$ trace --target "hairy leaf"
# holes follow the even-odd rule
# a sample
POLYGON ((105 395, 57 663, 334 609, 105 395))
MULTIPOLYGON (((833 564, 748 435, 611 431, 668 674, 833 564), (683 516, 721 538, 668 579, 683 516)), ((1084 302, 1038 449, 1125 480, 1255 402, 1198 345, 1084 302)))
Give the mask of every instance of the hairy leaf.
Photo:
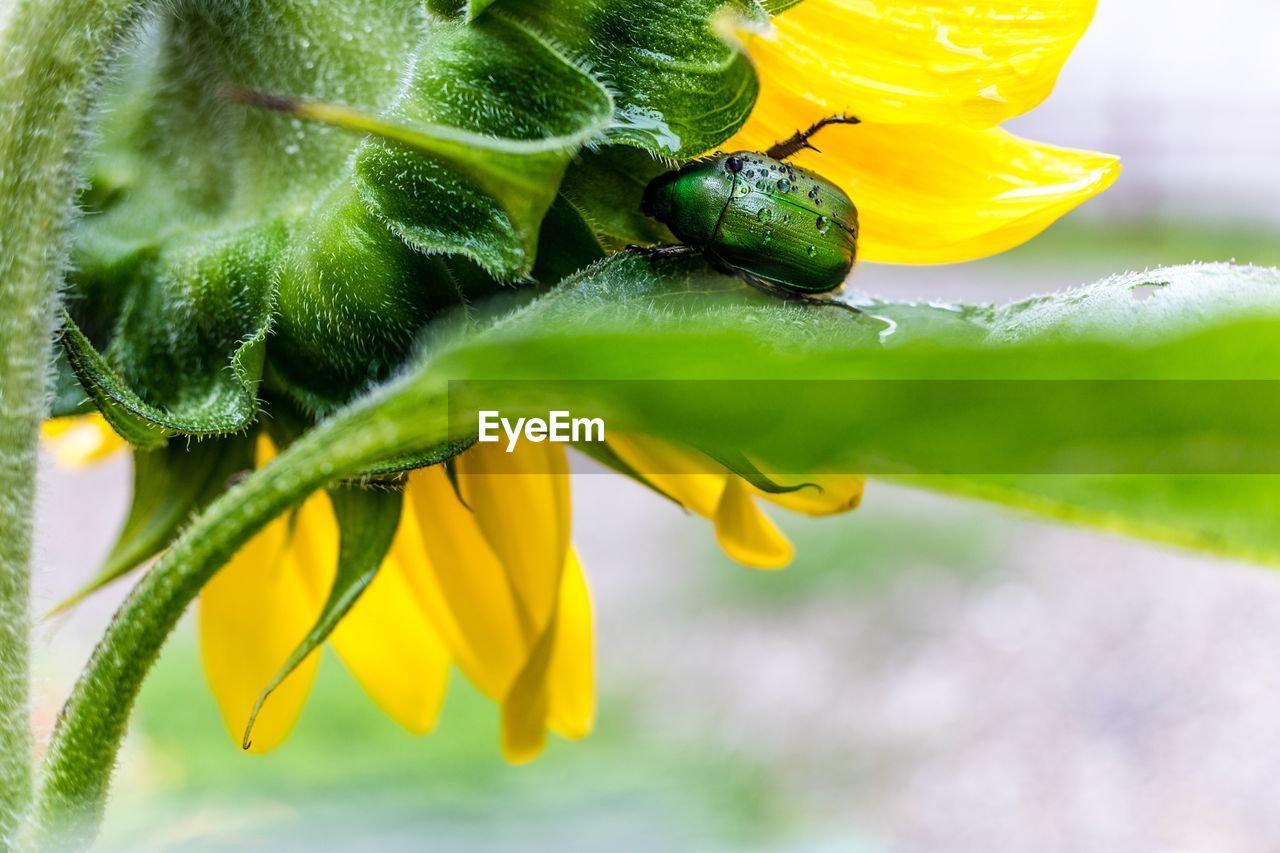
POLYGON ((611 430, 662 436, 716 453, 745 453, 774 472, 865 472, 979 497, 1140 535, 1280 563, 1280 411, 1271 390, 1280 370, 1280 271, 1224 266, 1186 267, 1122 276, 1085 288, 1003 306, 935 306, 856 300, 864 313, 781 303, 688 261, 668 262, 621 255, 593 268, 490 330, 441 355, 433 368, 453 378, 472 377, 476 397, 451 396, 455 432, 474 428, 471 402, 500 408, 509 416, 561 408, 604 418, 611 430))

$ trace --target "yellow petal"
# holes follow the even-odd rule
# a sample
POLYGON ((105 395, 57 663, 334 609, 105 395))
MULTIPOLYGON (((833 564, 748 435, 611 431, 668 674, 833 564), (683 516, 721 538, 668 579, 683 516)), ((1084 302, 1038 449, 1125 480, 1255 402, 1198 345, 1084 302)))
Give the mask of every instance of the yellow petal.
POLYGON ((326 492, 318 491, 310 496, 289 518, 289 536, 286 550, 288 558, 295 562, 298 576, 304 582, 311 597, 322 602, 328 598, 335 576, 338 559, 340 534, 330 500, 326 492))
POLYGON ((503 754, 513 764, 525 763, 536 757, 544 749, 548 724, 567 737, 582 738, 590 732, 594 716, 594 667, 589 596, 577 554, 570 548, 563 573, 563 581, 550 622, 538 640, 502 706, 503 754))
POLYGON ((727 479, 715 518, 716 536, 722 548, 733 559, 752 568, 772 569, 785 567, 794 557, 793 546, 770 519, 754 503, 750 487, 740 477, 732 476, 727 479))
POLYGON ((451 654, 472 682, 491 698, 503 698, 527 658, 528 642, 521 623, 509 577, 481 531, 474 515, 460 502, 442 466, 433 466, 410 473, 402 519, 392 554, 402 560, 409 583, 419 601, 450 646, 451 654))
POLYGON ((857 508, 861 501, 865 484, 865 477, 858 475, 820 475, 816 476, 804 476, 804 480, 815 484, 820 490, 809 487, 786 493, 760 493, 760 497, 785 509, 814 516, 840 514, 857 508))
POLYGON ((808 0, 774 18, 775 33, 751 40, 750 49, 762 82, 761 94, 748 129, 754 135, 766 128, 771 135, 804 127, 824 116, 845 111, 875 123, 926 123, 992 127, 1036 107, 1052 90, 1062 66, 1092 19, 1097 0, 987 0, 980 4, 941 0, 808 0))
POLYGON ((559 594, 561 576, 568 552, 571 515, 568 464, 564 449, 560 445, 525 443, 513 454, 496 444, 479 444, 457 458, 458 489, 490 547, 507 574, 518 605, 527 641, 531 646, 535 637, 544 630, 559 594))
MULTIPOLYGON (((232 738, 238 744, 257 698, 311 627, 323 603, 314 593, 312 584, 299 575, 298 564, 286 555, 289 520, 284 516, 270 524, 237 553, 202 590, 199 607, 199 633, 203 667, 220 712, 232 738)), ((262 754, 281 744, 300 714, 319 662, 319 652, 311 654, 279 687, 264 706, 255 723, 251 751, 262 754)))
POLYGON ((69 468, 82 467, 109 457, 127 448, 127 442, 114 431, 100 414, 96 412, 85 416, 59 418, 45 421, 41 428, 42 436, 59 464, 69 468))
POLYGON ((845 189, 860 210, 859 256, 864 260, 890 263, 917 264, 961 262, 995 254, 1025 242, 1078 205, 1109 187, 1119 175, 1119 162, 1113 156, 1050 146, 1021 139, 1003 131, 917 125, 865 125, 832 127, 823 142, 824 153, 805 151, 793 158, 797 164, 819 172, 845 189))
POLYGON ((383 563, 377 575, 329 638, 337 654, 366 692, 382 710, 410 732, 424 734, 433 728, 446 693, 450 660, 444 642, 415 597, 399 561, 389 556, 383 563))
POLYGON ((714 518, 722 495, 727 474, 724 468, 704 455, 666 442, 642 436, 611 433, 608 442, 610 448, 618 457, 655 487, 692 512, 709 519, 714 518))
POLYGON ((561 736, 572 739, 582 739, 592 732, 595 715, 594 647, 591 598, 585 574, 575 550, 570 549, 561 586, 556 640, 550 664, 548 717, 550 726, 561 736))
POLYGON ((612 433, 608 445, 623 461, 657 488, 693 512, 715 522, 717 539, 726 553, 734 560, 753 568, 779 568, 791 562, 794 549, 769 518, 758 509, 752 499, 753 490, 743 480, 703 454, 649 437, 612 433))
POLYGON ((545 746, 549 703, 547 684, 547 674, 554 649, 556 613, 552 613, 552 622, 535 643, 531 653, 502 703, 502 749, 505 758, 512 764, 522 764, 535 759, 545 746))

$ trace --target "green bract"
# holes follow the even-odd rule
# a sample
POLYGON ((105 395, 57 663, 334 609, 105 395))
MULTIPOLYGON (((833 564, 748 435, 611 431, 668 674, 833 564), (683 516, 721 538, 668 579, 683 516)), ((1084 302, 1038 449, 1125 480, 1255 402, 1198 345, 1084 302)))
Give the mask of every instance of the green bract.
MULTIPOLYGON (((748 60, 712 32, 716 14, 764 22, 765 10, 749 0, 679 2, 528 0, 468 4, 465 9, 411 0, 369 0, 302 7, 286 0, 246 4, 176 3, 148 27, 143 45, 108 93, 75 246, 65 342, 68 365, 117 430, 137 446, 161 446, 169 436, 234 434, 255 422, 262 398, 288 397, 311 417, 331 411, 400 367, 432 318, 505 288, 547 284, 601 256, 602 247, 637 235, 611 211, 627 207, 595 179, 602 172, 627 174, 637 200, 643 177, 664 168, 655 157, 682 158, 713 147, 741 126, 753 104, 757 84, 748 60), (230 85, 351 107, 396 129, 393 138, 359 135, 227 102, 230 85)), ((57 413, 71 413, 83 404, 65 381, 57 413)))

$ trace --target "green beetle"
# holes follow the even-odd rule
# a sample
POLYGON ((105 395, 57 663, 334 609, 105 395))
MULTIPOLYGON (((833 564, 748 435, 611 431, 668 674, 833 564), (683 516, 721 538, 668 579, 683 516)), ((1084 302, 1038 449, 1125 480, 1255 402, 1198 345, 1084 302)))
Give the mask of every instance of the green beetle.
POLYGON ((790 165, 786 159, 804 148, 816 149, 808 140, 829 124, 858 124, 858 118, 842 115, 829 117, 762 152, 717 153, 655 178, 645 189, 641 210, 666 225, 681 242, 677 245, 634 249, 658 258, 699 252, 716 268, 738 276, 753 286, 785 298, 839 304, 811 298, 816 294, 830 294, 844 283, 856 259, 858 228, 857 209, 846 193, 819 174, 790 165))

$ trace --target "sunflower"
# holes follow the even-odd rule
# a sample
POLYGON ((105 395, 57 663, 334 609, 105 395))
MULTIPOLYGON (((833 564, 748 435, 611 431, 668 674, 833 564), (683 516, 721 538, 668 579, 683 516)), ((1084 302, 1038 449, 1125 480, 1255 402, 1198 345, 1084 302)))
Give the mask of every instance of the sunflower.
MULTIPOLYGON (((817 151, 803 151, 795 159, 841 184, 860 207, 862 258, 893 263, 953 263, 1003 251, 1032 237, 1070 209, 1109 186, 1119 172, 1115 157, 1022 141, 996 126, 1041 102, 1093 14, 1093 0, 992 1, 978 7, 939 0, 809 0, 779 13, 770 32, 750 37, 749 48, 761 81, 760 98, 747 124, 725 147, 760 150, 825 114, 856 113, 863 123, 826 132, 817 151)), ((515 454, 481 443, 444 465, 409 473, 398 528, 382 567, 327 641, 375 703, 411 733, 431 731, 453 666, 502 707, 502 751, 512 762, 528 761, 544 746, 548 729, 570 739, 588 735, 595 715, 592 621, 589 586, 570 539, 570 489, 565 451, 551 445, 524 444, 515 454)), ((259 532, 205 588, 199 603, 200 645, 205 672, 228 730, 240 741, 263 689, 317 621, 333 579, 340 544, 330 498, 321 492, 259 532)), ((815 489, 767 490, 696 451, 637 435, 609 435, 609 451, 640 480, 711 523, 726 554, 751 568, 780 568, 792 560, 793 547, 757 503, 761 499, 794 511, 820 516, 852 510, 861 499, 864 482, 860 476, 818 476, 815 489)), ((283 681, 257 717, 247 749, 263 753, 283 742, 301 712, 320 660, 316 650, 283 681)), ((100 416, 47 423, 45 435, 63 461, 91 461, 122 445, 100 416)), ((275 451, 264 436, 257 451, 259 466, 275 451)))

